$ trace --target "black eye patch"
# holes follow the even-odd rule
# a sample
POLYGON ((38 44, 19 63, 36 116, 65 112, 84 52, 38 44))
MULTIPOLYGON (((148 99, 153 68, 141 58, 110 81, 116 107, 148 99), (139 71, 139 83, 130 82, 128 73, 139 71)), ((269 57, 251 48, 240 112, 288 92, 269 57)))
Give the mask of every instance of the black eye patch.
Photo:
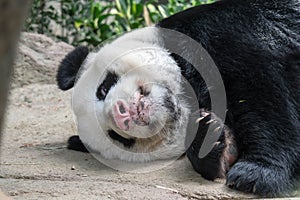
POLYGON ((104 80, 100 85, 97 90, 96 94, 97 98, 101 101, 101 100, 105 100, 106 97, 108 93, 111 88, 111 87, 115 85, 119 79, 118 75, 113 72, 108 72, 104 80))

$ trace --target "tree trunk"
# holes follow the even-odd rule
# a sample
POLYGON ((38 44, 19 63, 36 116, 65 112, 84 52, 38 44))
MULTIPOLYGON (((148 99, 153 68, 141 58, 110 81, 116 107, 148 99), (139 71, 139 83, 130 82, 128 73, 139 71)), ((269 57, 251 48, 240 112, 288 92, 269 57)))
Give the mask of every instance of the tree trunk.
MULTIPOLYGON (((22 25, 26 15, 27 9, 30 3, 30 0, 0 0, 0 61, 0 120, 0 131, 1 131, 2 125, 5 109, 6 104, 10 78, 11 76, 13 60, 15 53, 15 49, 22 25)), ((0 132, 0 141, 1 139, 1 134, 3 132, 0 132)))

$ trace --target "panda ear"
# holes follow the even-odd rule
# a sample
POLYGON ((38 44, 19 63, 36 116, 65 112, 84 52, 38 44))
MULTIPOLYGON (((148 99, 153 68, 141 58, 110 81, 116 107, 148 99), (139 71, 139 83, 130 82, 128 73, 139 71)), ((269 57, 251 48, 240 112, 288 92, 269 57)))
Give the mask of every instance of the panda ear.
POLYGON ((66 56, 62 61, 58 69, 56 78, 58 86, 61 90, 67 90, 73 87, 74 86, 77 74, 82 64, 86 58, 89 53, 89 52, 88 48, 83 46, 79 46, 72 51, 68 54, 66 56))

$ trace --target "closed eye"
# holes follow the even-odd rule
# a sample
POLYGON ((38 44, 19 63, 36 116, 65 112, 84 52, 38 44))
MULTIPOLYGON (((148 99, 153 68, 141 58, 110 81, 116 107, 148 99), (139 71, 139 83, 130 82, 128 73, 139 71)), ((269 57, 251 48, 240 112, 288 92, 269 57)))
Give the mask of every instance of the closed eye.
POLYGON ((113 86, 117 83, 119 79, 118 75, 113 72, 108 72, 104 80, 100 85, 97 90, 96 95, 98 99, 98 100, 102 101, 105 100, 106 97, 108 93, 112 86, 113 86))

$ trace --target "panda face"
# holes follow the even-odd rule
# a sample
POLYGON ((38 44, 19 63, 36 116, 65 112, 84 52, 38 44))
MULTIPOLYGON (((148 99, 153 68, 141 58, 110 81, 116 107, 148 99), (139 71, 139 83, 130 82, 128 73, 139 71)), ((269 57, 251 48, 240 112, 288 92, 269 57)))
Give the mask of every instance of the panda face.
POLYGON ((167 159, 182 155, 185 151, 185 140, 188 117, 190 112, 188 106, 183 100, 182 78, 180 69, 167 50, 162 47, 155 38, 159 38, 156 33, 147 31, 151 35, 148 42, 137 37, 145 38, 143 33, 140 37, 133 32, 125 35, 98 50, 87 55, 76 50, 65 58, 66 60, 60 68, 60 72, 57 79, 61 89, 67 89, 74 86, 72 104, 77 121, 77 125, 80 138, 84 145, 91 151, 99 153, 107 159, 118 159, 127 161, 142 162, 160 159, 167 159), (73 56, 82 63, 76 69, 73 56), (86 59, 80 59, 81 55, 85 55, 86 59))
POLYGON ((168 87, 167 85, 163 85, 147 81, 144 77, 133 72, 125 74, 120 77, 113 72, 108 72, 103 81, 99 86, 95 94, 98 100, 97 104, 103 104, 99 106, 101 115, 100 119, 106 118, 105 122, 111 126, 109 128, 122 136, 126 138, 137 138, 139 139, 152 137, 162 131, 165 131, 172 128, 171 124, 180 117, 180 108, 176 97, 168 87))
MULTIPOLYGON (((171 88, 172 81, 166 81, 166 77, 160 77, 161 74, 164 76, 171 71, 171 67, 167 73, 163 71, 155 59, 150 59, 145 59, 146 56, 153 57, 154 50, 147 49, 145 52, 138 50, 122 57, 105 70, 105 74, 99 84, 95 92, 98 121, 104 127, 104 132, 110 136, 115 144, 131 148, 136 144, 138 147, 138 142, 147 143, 147 140, 152 141, 155 137, 161 141, 154 146, 152 144, 152 150, 162 144, 162 139, 170 134, 174 131, 176 121, 181 117, 181 111, 180 104, 176 95, 173 91, 175 87, 171 88), (143 54, 143 59, 131 61, 131 58, 136 57, 143 54), (134 140, 131 146, 121 141, 134 140), (124 140, 114 140, 116 135, 124 140)), ((179 72, 175 62, 172 63, 174 78, 179 72)))

